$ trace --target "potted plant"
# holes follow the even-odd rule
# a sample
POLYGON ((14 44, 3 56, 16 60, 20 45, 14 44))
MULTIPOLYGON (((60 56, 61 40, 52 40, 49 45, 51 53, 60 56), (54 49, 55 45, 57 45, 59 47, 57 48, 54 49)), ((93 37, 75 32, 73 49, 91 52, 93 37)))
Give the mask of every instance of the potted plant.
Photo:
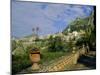
POLYGON ((38 70, 39 68, 39 64, 38 63, 40 60, 40 52, 38 48, 34 48, 30 50, 29 56, 31 61, 32 61, 33 65, 32 66, 32 70, 38 70))

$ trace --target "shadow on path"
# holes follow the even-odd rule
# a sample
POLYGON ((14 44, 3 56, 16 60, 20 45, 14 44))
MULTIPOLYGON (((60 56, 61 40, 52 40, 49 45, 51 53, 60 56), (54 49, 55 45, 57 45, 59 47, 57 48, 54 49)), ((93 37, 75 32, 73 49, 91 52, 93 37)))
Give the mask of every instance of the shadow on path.
POLYGON ((80 56, 79 60, 77 61, 82 64, 83 64, 87 67, 91 68, 92 69, 96 69, 96 55, 86 54, 88 55, 84 55, 80 56))

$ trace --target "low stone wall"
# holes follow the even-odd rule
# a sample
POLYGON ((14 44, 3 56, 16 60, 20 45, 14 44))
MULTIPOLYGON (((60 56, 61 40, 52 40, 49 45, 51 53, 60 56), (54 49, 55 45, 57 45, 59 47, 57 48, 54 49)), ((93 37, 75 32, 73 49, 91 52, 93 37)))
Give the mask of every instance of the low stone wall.
POLYGON ((40 72, 49 72, 56 71, 60 71, 64 70, 65 66, 69 66, 72 65, 77 64, 77 61, 80 55, 80 54, 79 50, 78 52, 68 55, 61 57, 60 60, 56 61, 54 61, 56 62, 52 64, 48 66, 47 66, 40 70, 40 72))

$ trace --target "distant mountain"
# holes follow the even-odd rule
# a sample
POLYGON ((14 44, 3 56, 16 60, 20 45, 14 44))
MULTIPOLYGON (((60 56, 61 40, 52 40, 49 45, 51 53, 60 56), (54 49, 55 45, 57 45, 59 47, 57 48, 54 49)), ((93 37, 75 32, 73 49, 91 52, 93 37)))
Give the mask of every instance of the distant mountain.
MULTIPOLYGON (((82 18, 76 18, 76 20, 75 20, 68 25, 69 26, 65 28, 63 32, 63 34, 65 34, 69 32, 77 31, 78 33, 80 30, 84 30, 83 31, 90 27, 90 22, 92 22, 94 22, 90 20, 94 18, 91 18, 94 16, 91 15, 88 17, 80 19, 82 18)), ((93 23, 91 24, 93 27, 93 23)))

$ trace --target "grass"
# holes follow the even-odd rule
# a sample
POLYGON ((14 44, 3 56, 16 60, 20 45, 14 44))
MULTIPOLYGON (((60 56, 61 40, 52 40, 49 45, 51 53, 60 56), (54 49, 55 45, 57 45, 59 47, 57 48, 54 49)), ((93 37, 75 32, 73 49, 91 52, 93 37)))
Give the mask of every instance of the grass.
POLYGON ((41 57, 40 64, 45 65, 49 64, 50 62, 51 61, 56 59, 67 54, 67 52, 61 52, 63 51, 57 52, 49 52, 48 50, 44 49, 45 50, 41 50, 41 57))

